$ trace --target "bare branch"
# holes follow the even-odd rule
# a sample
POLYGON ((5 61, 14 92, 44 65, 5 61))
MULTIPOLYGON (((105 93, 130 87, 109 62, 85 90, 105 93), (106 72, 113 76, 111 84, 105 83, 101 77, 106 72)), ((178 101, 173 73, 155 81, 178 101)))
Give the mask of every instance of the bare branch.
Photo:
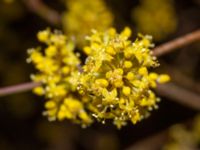
POLYGON ((29 82, 28 83, 24 83, 16 85, 6 87, 0 88, 0 97, 3 96, 10 95, 8 94, 13 94, 21 92, 28 91, 40 85, 41 85, 41 83, 29 82))
POLYGON ((200 41, 200 29, 199 29, 195 31, 185 35, 186 36, 183 36, 169 42, 163 44, 157 47, 153 50, 154 55, 157 56, 161 56, 173 51, 174 51, 174 50, 187 45, 198 40, 200 41))
POLYGON ((60 14, 46 5, 40 0, 23 0, 24 4, 29 8, 29 10, 37 14, 41 17, 48 21, 50 23, 54 25, 58 25, 61 21, 61 19, 60 14))
POLYGON ((170 100, 172 100, 182 104, 186 106, 188 106, 194 109, 199 110, 200 110, 200 95, 197 94, 191 91, 185 89, 173 83, 169 83, 167 84, 162 84, 164 85, 159 84, 156 90, 158 94, 165 97, 170 98, 170 100))
POLYGON ((165 64, 164 66, 162 62, 162 65, 168 73, 172 79, 172 82, 176 83, 180 86, 182 86, 195 92, 200 94, 200 83, 187 76, 183 73, 181 72, 177 69, 172 66, 169 66, 165 64))

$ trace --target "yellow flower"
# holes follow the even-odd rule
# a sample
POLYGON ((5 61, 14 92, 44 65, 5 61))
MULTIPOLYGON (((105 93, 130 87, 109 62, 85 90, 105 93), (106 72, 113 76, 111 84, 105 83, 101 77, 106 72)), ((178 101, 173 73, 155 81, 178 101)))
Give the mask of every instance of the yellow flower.
POLYGON ((133 9, 132 13, 132 17, 136 24, 140 32, 152 35, 153 36, 155 40, 159 41, 164 39, 169 35, 173 33, 176 29, 177 25, 177 19, 175 13, 175 9, 173 5, 173 0, 140 0, 141 4, 134 9, 133 9))
POLYGON ((115 89, 111 90, 113 91, 108 91, 108 90, 104 88, 102 92, 102 101, 104 101, 104 102, 109 104, 110 102, 112 105, 113 101, 119 100, 117 98, 117 90, 115 89))
POLYGON ((85 109, 85 104, 82 100, 81 96, 77 94, 76 89, 77 88, 75 83, 77 76, 78 72, 78 65, 80 65, 80 61, 78 57, 74 53, 74 45, 66 36, 62 34, 58 31, 52 32, 48 29, 38 33, 38 40, 46 45, 45 49, 37 48, 38 49, 33 48, 28 51, 29 56, 28 61, 33 63, 38 71, 38 73, 31 76, 32 80, 36 82, 41 82, 43 86, 37 87, 32 91, 38 95, 43 95, 48 99, 45 105, 46 110, 44 111, 44 115, 48 116, 48 119, 52 121, 58 119, 58 120, 69 119, 74 122, 82 124, 84 126, 88 125, 92 123, 91 115, 88 115, 85 109))
POLYGON ((85 127, 91 124, 95 119, 104 123, 107 119, 111 119, 115 125, 119 128, 125 125, 130 121, 135 124, 144 118, 148 116, 150 111, 157 108, 157 103, 159 100, 151 89, 151 88, 155 88, 157 83, 164 83, 169 81, 170 77, 164 73, 160 75, 149 71, 150 68, 158 66, 158 62, 154 56, 152 56, 149 48, 152 47, 151 37, 149 36, 138 35, 138 38, 133 42, 128 39, 131 35, 131 30, 126 27, 119 35, 113 27, 104 32, 93 30, 91 35, 88 38, 90 44, 83 48, 88 54, 85 63, 81 68, 80 64, 80 60, 74 52, 74 43, 58 31, 52 32, 49 30, 42 31, 38 33, 38 40, 47 46, 43 48, 33 48, 28 50, 29 58, 26 60, 33 63, 38 72, 37 74, 31 75, 31 79, 36 82, 40 82, 42 85, 32 90, 38 95, 43 95, 48 99, 45 103, 45 108, 44 115, 46 115, 50 121, 68 119, 85 127))
POLYGON ((148 116, 150 111, 154 108, 157 108, 157 103, 159 100, 150 88, 155 88, 156 82, 164 83, 170 79, 168 75, 159 75, 148 70, 149 68, 158 66, 158 63, 155 57, 151 55, 149 47, 151 47, 151 37, 141 35, 133 42, 128 40, 131 35, 131 31, 129 28, 125 28, 119 35, 113 27, 105 32, 99 32, 94 30, 92 35, 88 38, 90 45, 87 45, 84 49, 90 53, 83 67, 83 73, 79 74, 78 89, 82 95, 84 95, 90 98, 90 105, 88 108, 96 118, 104 123, 106 119, 112 119, 114 124, 119 128, 124 125, 126 125, 129 120, 134 124, 148 116))
POLYGON ((43 95, 45 92, 43 88, 44 87, 39 86, 39 87, 34 88, 33 92, 37 94, 38 95, 43 95))
POLYGON ((173 125, 173 126, 169 128, 168 135, 168 139, 166 140, 167 142, 163 144, 162 150, 177 150, 184 149, 186 150, 197 149, 199 148, 200 136, 200 118, 199 113, 194 119, 190 121, 190 125, 188 127, 188 124, 179 124, 173 125))
MULTIPOLYGON (((95 29, 103 31, 112 26, 113 21, 113 17, 111 13, 104 3, 103 0, 66 0, 67 9, 69 9, 64 13, 63 18, 63 22, 64 30, 70 35, 75 37, 75 40, 79 47, 81 48, 86 44, 85 37, 90 33, 91 29, 95 29)), ((84 50, 87 54, 91 50, 86 48, 84 50)))

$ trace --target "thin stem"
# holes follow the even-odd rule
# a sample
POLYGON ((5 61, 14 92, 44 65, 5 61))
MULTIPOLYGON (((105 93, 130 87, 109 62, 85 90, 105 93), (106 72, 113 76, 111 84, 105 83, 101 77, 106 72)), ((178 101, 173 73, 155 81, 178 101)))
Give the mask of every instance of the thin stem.
POLYGON ((54 25, 58 25, 61 21, 61 17, 59 13, 58 15, 58 12, 52 9, 46 5, 45 4, 45 3, 40 0, 23 0, 24 4, 29 8, 29 10, 37 14, 41 17, 43 18, 50 23, 54 25))
POLYGON ((162 84, 158 84, 158 86, 156 90, 159 95, 170 98, 170 100, 173 100, 182 104, 186 106, 188 106, 194 109, 199 110, 200 110, 200 95, 198 94, 183 88, 171 82, 171 83, 160 85, 162 84))
POLYGON ((200 93, 200 83, 194 80, 183 73, 177 69, 172 66, 169 66, 163 63, 162 64, 162 65, 165 70, 165 72, 169 72, 168 73, 172 79, 173 82, 178 84, 180 86, 184 87, 193 91, 197 93, 200 93))
POLYGON ((173 51, 174 51, 174 50, 187 45, 199 40, 200 42, 200 29, 197 30, 192 32, 176 39, 169 42, 163 44, 157 47, 153 50, 153 54, 156 56, 161 56, 173 51))
POLYGON ((29 82, 20 84, 12 86, 11 86, 0 88, 0 97, 3 96, 4 96, 16 93, 28 91, 34 88, 39 86, 40 84, 41 86, 41 83, 29 82))

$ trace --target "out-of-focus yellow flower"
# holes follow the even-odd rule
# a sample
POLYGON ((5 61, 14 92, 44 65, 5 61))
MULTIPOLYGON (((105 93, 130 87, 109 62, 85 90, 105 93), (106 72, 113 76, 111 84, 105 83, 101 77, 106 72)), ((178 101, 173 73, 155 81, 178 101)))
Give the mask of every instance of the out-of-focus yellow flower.
POLYGON ((193 131, 194 136, 195 138, 198 142, 200 145, 200 114, 196 116, 194 120, 193 131))
POLYGON ((197 115, 194 120, 189 123, 191 123, 190 126, 189 126, 182 124, 173 125, 169 130, 169 134, 167 142, 164 145, 162 149, 165 150, 188 150, 197 149, 199 148, 200 140, 200 115, 197 115))
POLYGON ((119 35, 113 27, 105 32, 99 32, 93 29, 93 34, 88 38, 90 45, 83 48, 88 55, 88 57, 83 68, 83 73, 81 73, 78 82, 78 89, 81 94, 90 98, 88 104, 88 108, 96 118, 104 123, 106 119, 112 119, 115 125, 119 128, 124 125, 130 120, 134 124, 148 116, 150 111, 154 108, 157 108, 157 103, 159 100, 151 89, 156 87, 156 82, 163 83, 169 81, 169 75, 159 75, 153 72, 149 72, 149 68, 158 66, 158 62, 154 56, 152 56, 149 48, 153 45, 151 42, 151 37, 141 35, 133 42, 128 40, 131 35, 131 31, 129 28, 125 28, 119 35))
POLYGON ((163 39, 165 38, 176 30, 177 24, 177 19, 175 13, 175 9, 173 5, 173 0, 141 0, 141 4, 132 11, 132 17, 136 24, 139 29, 140 32, 152 35, 154 38, 154 39, 158 41, 163 39))
POLYGON ((38 40, 43 43, 47 45, 44 49, 40 48, 33 48, 28 50, 29 57, 27 62, 32 62, 38 71, 38 73, 31 76, 32 80, 36 82, 41 82, 43 86, 37 87, 33 90, 37 95, 43 95, 49 100, 45 104, 46 111, 43 113, 48 116, 49 120, 53 120, 57 119, 60 120, 67 119, 71 119, 73 122, 80 123, 85 126, 85 125, 89 125, 92 121, 91 117, 87 113, 84 107, 85 104, 82 102, 82 98, 77 94, 76 89, 76 85, 74 84, 76 79, 76 74, 78 74, 78 66, 80 62, 79 58, 75 55, 74 51, 74 43, 69 40, 66 36, 62 34, 58 31, 52 33, 49 29, 38 32, 38 40))
POLYGON ((2 1, 8 4, 10 4, 14 2, 16 0, 4 0, 2 1))
POLYGON ((85 46, 86 41, 85 40, 85 36, 89 34, 92 28, 93 29, 103 31, 112 26, 113 20, 113 16, 102 0, 66 0, 67 10, 64 14, 63 17, 63 26, 66 33, 71 35, 75 37, 75 40, 79 47, 82 48, 84 44, 85 46))

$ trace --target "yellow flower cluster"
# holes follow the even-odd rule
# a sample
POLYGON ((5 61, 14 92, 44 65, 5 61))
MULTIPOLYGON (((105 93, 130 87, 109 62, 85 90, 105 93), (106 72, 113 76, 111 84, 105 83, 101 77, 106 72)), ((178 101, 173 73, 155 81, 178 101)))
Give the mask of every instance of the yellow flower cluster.
POLYGON ((39 95, 44 95, 49 100, 45 104, 46 111, 43 113, 48 116, 49 120, 56 120, 54 119, 62 120, 66 118, 83 125, 89 125, 92 121, 87 113, 84 108, 84 103, 80 100, 84 99, 78 95, 76 91, 76 87, 74 84, 76 75, 74 75, 78 73, 78 66, 80 62, 79 58, 75 55, 74 51, 74 44, 65 36, 58 31, 52 33, 49 29, 38 32, 38 40, 47 46, 43 48, 39 47, 40 48, 33 48, 28 50, 29 57, 27 61, 33 63, 38 71, 38 73, 31 76, 32 80, 36 82, 41 82, 42 84, 41 86, 34 89, 34 92, 39 95))
POLYGON ((190 126, 190 127, 187 126, 182 124, 178 124, 171 127, 169 131, 169 136, 167 141, 163 147, 162 149, 165 150, 188 150, 199 149, 200 139, 200 115, 197 115, 194 120, 190 126))
POLYGON ((151 43, 151 37, 139 35, 139 36, 133 43, 129 40, 128 40, 131 35, 131 31, 129 28, 125 28, 119 35, 114 28, 111 28, 105 32, 99 32, 93 29, 93 34, 87 38, 91 45, 84 47, 84 51, 89 55, 83 67, 83 71, 80 75, 78 83, 78 89, 81 94, 90 98, 88 102, 88 108, 96 119, 104 123, 106 119, 112 119, 115 125, 119 128, 127 123, 127 121, 131 120, 133 124, 148 116, 150 111, 154 108, 158 108, 156 104, 159 100, 151 89, 156 87, 156 82, 163 83, 169 81, 169 75, 159 75, 153 72, 149 72, 148 68, 158 66, 158 64, 155 57, 151 55, 149 47, 153 46, 151 43))
POLYGON ((68 10, 63 16, 63 26, 66 33, 70 35, 75 37, 75 41, 81 49, 86 42, 85 40, 85 36, 89 34, 92 28, 93 29, 103 31, 112 26, 113 21, 113 17, 112 14, 105 5, 103 1, 104 0, 66 0, 66 2, 68 10))
POLYGON ((173 5, 173 1, 171 0, 141 0, 141 5, 140 5, 134 9, 133 9, 132 13, 132 17, 135 21, 140 31, 140 32, 149 34, 153 36, 157 41, 161 40, 165 38, 176 30, 177 24, 177 19, 175 14, 175 10, 173 5))
POLYGON ((148 116, 150 111, 154 108, 157 108, 157 102, 159 100, 151 89, 156 87, 156 82, 163 83, 169 81, 169 75, 159 75, 153 72, 148 71, 149 68, 158 66, 158 64, 155 57, 151 55, 149 47, 153 46, 151 42, 151 37, 140 35, 133 43, 128 39, 131 35, 131 31, 129 28, 125 28, 119 35, 114 28, 111 28, 105 32, 100 32, 93 30, 93 34, 87 37, 90 44, 84 47, 83 49, 88 56, 84 65, 81 68, 79 58, 74 52, 74 43, 59 31, 52 32, 47 29, 38 33, 38 40, 43 43, 43 47, 29 49, 28 52, 29 56, 28 61, 33 63, 38 71, 38 73, 31 76, 32 80, 36 82, 40 82, 42 85, 34 89, 34 92, 39 95, 44 95, 48 100, 45 104, 46 111, 43 113, 48 116, 49 120, 59 119, 57 120, 69 119, 76 123, 79 123, 86 126, 92 123, 95 118, 103 123, 104 123, 106 119, 111 119, 118 128, 126 124, 130 119, 134 124, 148 116))

